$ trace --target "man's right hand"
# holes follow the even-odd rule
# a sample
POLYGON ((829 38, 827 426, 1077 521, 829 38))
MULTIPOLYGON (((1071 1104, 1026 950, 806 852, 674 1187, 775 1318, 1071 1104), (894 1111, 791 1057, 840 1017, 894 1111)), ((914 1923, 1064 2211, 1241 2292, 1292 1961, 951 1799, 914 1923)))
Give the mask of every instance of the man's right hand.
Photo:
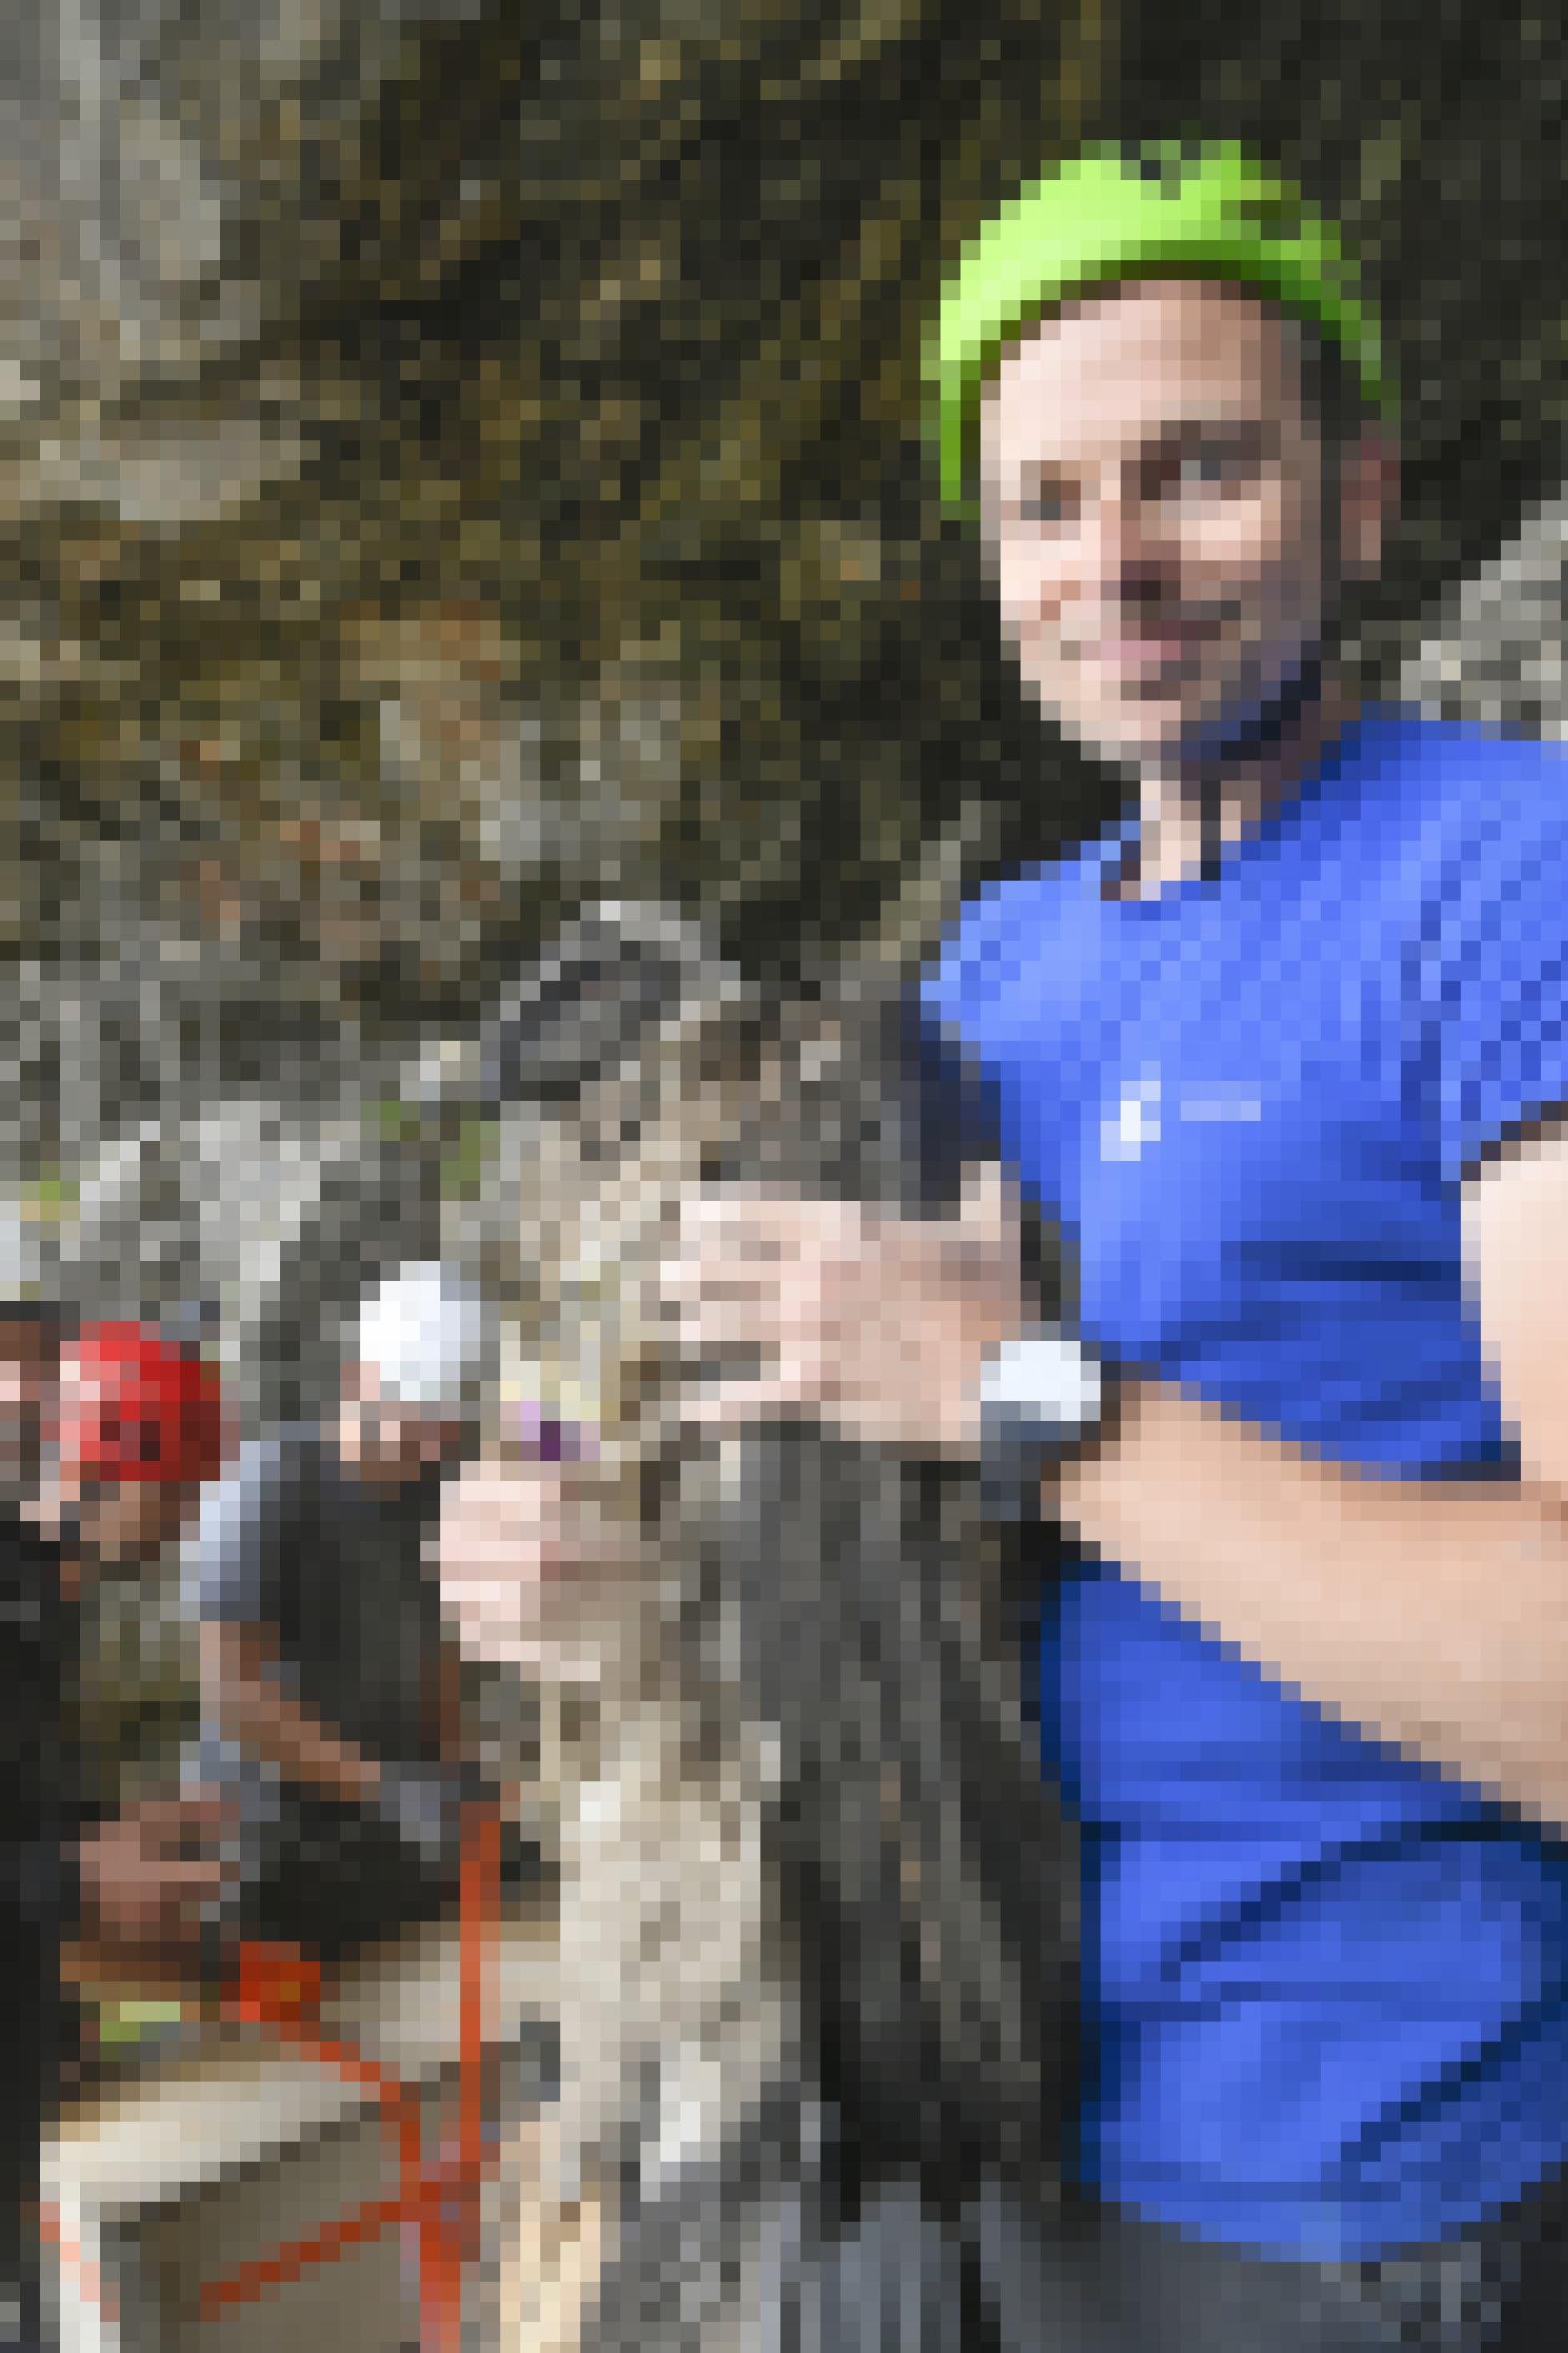
POLYGON ((514 1664, 534 1663, 540 1640, 567 1624, 586 1587, 616 1567, 626 1552, 626 1533, 575 1490, 568 1473, 560 1464, 481 1460, 469 1464, 444 1489, 438 1545, 441 1602, 463 1651, 472 1658, 514 1664))
POLYGON ((696 1369, 681 1402, 684 1418, 693 1427, 723 1431, 777 1415, 804 1413, 859 1440, 936 1453, 972 1454, 978 1445, 978 1383, 985 1355, 1019 1330, 1026 1315, 1019 1219, 1000 1169, 975 1170, 958 1217, 908 1219, 878 1209, 767 1190, 731 1187, 697 1194, 683 1208, 679 1241, 661 1271, 660 1293, 682 1355, 696 1369))
POLYGON ((79 1842, 83 1946, 121 1968, 175 1964, 197 1952, 203 1922, 237 1873, 232 1843, 238 1831, 237 1810, 230 1799, 214 1789, 194 1789, 180 1796, 143 1799, 87 1831, 79 1842))

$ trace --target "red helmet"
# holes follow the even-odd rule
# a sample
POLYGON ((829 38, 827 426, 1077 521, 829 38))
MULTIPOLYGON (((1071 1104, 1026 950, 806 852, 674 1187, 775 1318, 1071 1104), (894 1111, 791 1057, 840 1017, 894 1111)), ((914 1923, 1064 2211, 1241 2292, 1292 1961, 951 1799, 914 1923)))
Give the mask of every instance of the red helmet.
POLYGON ((102 1482, 199 1482, 218 1469, 226 1453, 226 1426, 216 1370, 195 1353, 163 1341, 135 1322, 104 1322, 87 1324, 60 1351, 59 1439, 62 1463, 102 1482))

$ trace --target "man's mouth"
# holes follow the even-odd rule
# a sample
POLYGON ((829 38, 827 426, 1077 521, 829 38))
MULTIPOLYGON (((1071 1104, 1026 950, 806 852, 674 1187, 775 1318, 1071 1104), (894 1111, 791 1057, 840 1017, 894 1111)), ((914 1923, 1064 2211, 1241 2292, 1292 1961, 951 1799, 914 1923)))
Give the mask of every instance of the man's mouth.
POLYGON ((1176 623, 1144 628, 1126 629, 1091 643, 1086 649, 1089 659, 1112 669, 1137 670, 1168 665, 1189 657, 1195 647, 1213 633, 1211 624, 1176 623))

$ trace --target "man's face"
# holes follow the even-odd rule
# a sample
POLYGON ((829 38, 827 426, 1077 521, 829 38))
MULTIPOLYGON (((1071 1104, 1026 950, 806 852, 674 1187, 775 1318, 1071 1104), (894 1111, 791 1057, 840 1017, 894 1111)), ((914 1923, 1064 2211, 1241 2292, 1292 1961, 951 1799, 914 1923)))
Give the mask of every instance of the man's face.
POLYGON ((191 1514, 198 1496, 195 1487, 152 1481, 88 1481, 79 1482, 67 1506, 74 1505, 75 1542, 85 1561, 102 1571, 152 1567, 191 1514))
POLYGON ((54 1351, 32 1325, 0 1318, 0 1500, 12 1504, 34 1499, 39 1484, 41 1440, 47 1394, 58 1371, 54 1351))
POLYGON ((465 1433, 462 1417, 436 1407, 408 1405, 383 1396, 374 1366, 360 1364, 351 1367, 344 1386, 345 1411, 341 1430, 361 1473, 395 1484, 418 1480, 437 1467, 450 1462, 462 1449, 465 1433))
MULTIPOLYGON (((1322 641, 1326 610, 1337 588, 1326 528, 1324 456, 1314 424, 1303 414, 1297 353, 1288 326, 1243 290, 1217 283, 1150 280, 1068 305, 1009 353, 982 406, 980 435, 984 522, 1005 625, 1027 684, 1062 731, 1100 756, 1137 771, 1190 756, 1247 722, 1322 641)), ((1377 518, 1369 506, 1366 467, 1350 464, 1342 491, 1346 556, 1361 566, 1375 560, 1377 518)))

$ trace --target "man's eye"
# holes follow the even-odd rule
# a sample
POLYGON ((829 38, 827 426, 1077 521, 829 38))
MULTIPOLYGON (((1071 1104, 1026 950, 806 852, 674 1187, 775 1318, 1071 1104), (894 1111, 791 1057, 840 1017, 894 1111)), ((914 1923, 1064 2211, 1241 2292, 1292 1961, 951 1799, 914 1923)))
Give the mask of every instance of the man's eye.
POLYGON ((1056 525, 1066 520, 1067 507, 1065 499, 1059 491, 1048 489, 1039 489, 1025 494, 1018 501, 1016 512, 1020 522, 1041 525, 1056 525))
POLYGON ((1253 461, 1248 452, 1236 446, 1215 444, 1190 451, 1180 460, 1179 478, 1183 484, 1206 486, 1221 484, 1244 479, 1252 468, 1253 461))

